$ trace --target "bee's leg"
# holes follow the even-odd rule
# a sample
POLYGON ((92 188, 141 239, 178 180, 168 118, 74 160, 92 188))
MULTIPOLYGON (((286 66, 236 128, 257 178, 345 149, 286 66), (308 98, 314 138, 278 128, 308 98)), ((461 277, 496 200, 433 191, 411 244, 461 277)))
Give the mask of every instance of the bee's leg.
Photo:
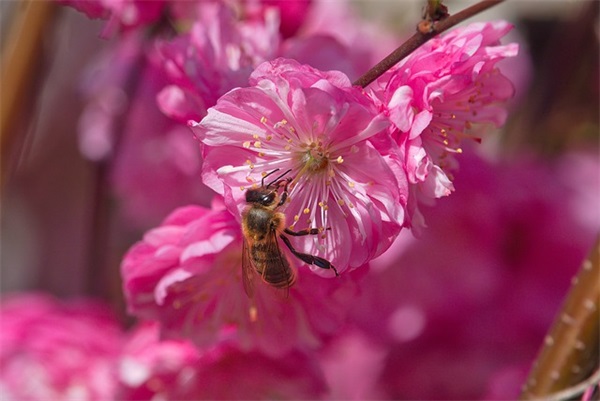
MULTIPOLYGON (((285 228, 284 231, 286 234, 294 236, 298 236, 315 235, 319 234, 321 232, 319 229, 315 228, 309 229, 305 229, 298 231, 294 231, 288 228, 285 228)), ((325 229, 330 231, 330 228, 325 229)))
POLYGON ((321 268, 326 269, 332 269, 335 273, 336 276, 340 276, 339 275, 335 267, 327 260, 323 258, 316 256, 299 252, 295 250, 289 239, 283 235, 280 235, 280 237, 293 254, 300 259, 305 262, 309 264, 315 265, 321 268))
POLYGON ((319 229, 315 228, 309 229, 305 229, 298 231, 293 231, 289 228, 285 228, 284 231, 286 234, 294 236, 316 235, 320 233, 319 229))

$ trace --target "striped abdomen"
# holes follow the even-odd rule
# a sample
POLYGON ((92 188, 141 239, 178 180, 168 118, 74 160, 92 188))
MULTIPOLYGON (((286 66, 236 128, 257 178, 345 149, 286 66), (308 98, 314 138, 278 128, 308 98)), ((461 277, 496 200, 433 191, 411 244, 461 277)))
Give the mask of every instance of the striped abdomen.
MULTIPOLYGON (((278 288, 286 288, 292 285, 296 279, 296 273, 291 267, 286 257, 279 249, 276 244, 270 244, 267 242, 256 242, 251 245, 250 253, 255 267, 257 271, 262 277, 264 281, 278 288)), ((276 241, 276 237, 272 240, 276 241)))

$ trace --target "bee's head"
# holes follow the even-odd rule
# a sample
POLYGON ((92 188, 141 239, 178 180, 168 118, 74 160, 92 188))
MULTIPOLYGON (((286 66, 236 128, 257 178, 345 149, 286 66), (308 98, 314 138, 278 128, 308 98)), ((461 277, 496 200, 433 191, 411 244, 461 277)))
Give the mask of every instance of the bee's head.
POLYGON ((251 189, 246 190, 246 202, 249 203, 259 204, 263 206, 268 207, 274 205, 278 200, 278 194, 276 190, 262 187, 261 188, 251 189))

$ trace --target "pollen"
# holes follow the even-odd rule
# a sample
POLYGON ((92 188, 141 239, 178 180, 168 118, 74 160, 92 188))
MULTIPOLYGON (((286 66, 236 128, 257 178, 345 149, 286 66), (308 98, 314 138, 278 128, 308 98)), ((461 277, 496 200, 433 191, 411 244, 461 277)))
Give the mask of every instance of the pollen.
POLYGON ((355 183, 353 182, 348 182, 348 186, 351 188, 354 188, 355 187, 355 183))
POLYGON ((245 191, 246 189, 246 187, 242 186, 239 187, 241 191, 245 191))
POLYGON ((336 160, 338 164, 340 164, 344 162, 344 160, 342 156, 338 156, 338 158, 336 160))
POLYGON ((256 140, 257 140, 261 137, 257 134, 253 134, 253 138, 256 140))
POLYGON ((255 181, 249 176, 248 177, 247 175, 246 180, 248 183, 252 183, 255 181))
POLYGON ((307 225, 311 225, 312 221, 311 219, 307 219, 306 222, 307 225))
POLYGON ((255 143, 254 141, 254 147, 259 148, 261 147, 261 143, 260 141, 256 141, 255 143))
POLYGON ((310 212, 310 208, 305 208, 303 211, 304 214, 309 214, 310 212))
POLYGON ((294 218, 293 218, 295 222, 299 221, 299 215, 294 215, 294 218))
POLYGON ((259 156, 257 157, 264 157, 265 154, 261 152, 260 151, 257 155, 259 156))
POLYGON ((251 144, 251 142, 250 141, 247 141, 243 142, 243 147, 246 148, 250 148, 251 144))
POLYGON ((285 144, 284 149, 287 151, 291 150, 291 145, 287 144, 289 145, 286 145, 285 144))
POLYGON ((278 122, 273 125, 273 128, 277 129, 281 127, 286 125, 288 122, 287 120, 283 119, 282 120, 278 122))
POLYGON ((267 141, 271 141, 272 139, 272 134, 271 136, 270 134, 266 136, 265 139, 267 141))
POLYGON ((344 206, 345 204, 344 200, 342 199, 338 199, 337 202, 339 206, 344 206))
POLYGON ((254 305, 250 307, 248 311, 249 313, 249 318, 251 322, 255 322, 257 321, 257 317, 258 311, 257 313, 257 309, 254 305))
POLYGON ((267 118, 264 116, 262 116, 260 120, 260 121, 262 124, 266 124, 267 122, 267 118))

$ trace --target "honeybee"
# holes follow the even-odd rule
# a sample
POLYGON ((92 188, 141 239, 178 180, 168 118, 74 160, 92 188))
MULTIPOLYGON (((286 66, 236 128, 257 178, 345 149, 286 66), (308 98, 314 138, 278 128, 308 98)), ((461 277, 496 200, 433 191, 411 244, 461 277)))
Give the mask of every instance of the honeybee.
POLYGON ((277 288, 286 289, 293 285, 296 279, 296 271, 292 268, 288 259, 279 246, 278 236, 294 255, 306 263, 315 265, 321 268, 333 270, 338 277, 337 269, 327 259, 304 253, 298 252, 284 234, 295 236, 316 235, 320 233, 317 228, 293 231, 285 226, 285 215, 277 209, 286 203, 288 195, 288 187, 292 178, 282 178, 292 170, 287 170, 265 186, 264 182, 266 178, 280 169, 276 169, 267 174, 261 179, 261 187, 248 189, 245 195, 246 201, 249 205, 242 215, 243 248, 242 263, 242 278, 245 291, 249 297, 253 297, 253 277, 257 272, 265 282, 277 288))

